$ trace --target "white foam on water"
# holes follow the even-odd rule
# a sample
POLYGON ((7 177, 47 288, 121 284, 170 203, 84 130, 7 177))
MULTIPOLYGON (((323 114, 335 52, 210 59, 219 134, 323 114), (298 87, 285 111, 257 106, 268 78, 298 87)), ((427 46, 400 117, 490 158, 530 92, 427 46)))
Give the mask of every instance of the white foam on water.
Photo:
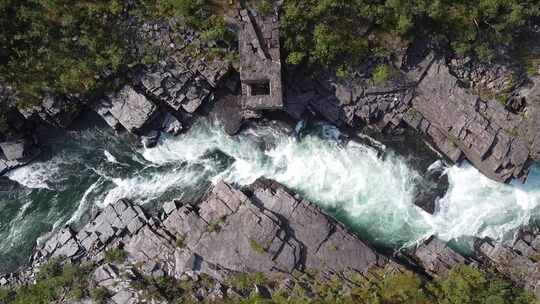
POLYGON ((119 163, 116 157, 109 152, 108 150, 105 150, 103 151, 107 161, 111 163, 119 164, 119 163))
POLYGON ((88 209, 90 203, 88 199, 89 196, 100 186, 104 183, 104 180, 101 176, 96 182, 92 183, 84 193, 81 199, 78 204, 77 209, 72 215, 68 221, 67 220, 67 224, 69 224, 77 222, 84 214, 88 209))
POLYGON ((454 166, 447 170, 450 186, 448 192, 438 203, 438 212, 429 220, 434 233, 444 240, 449 240, 465 236, 489 237, 500 240, 510 237, 511 233, 521 226, 528 224, 531 219, 539 218, 540 196, 540 171, 537 165, 533 167, 526 183, 514 182, 510 185, 496 182, 487 178, 468 163, 460 167, 454 166))
MULTIPOLYGON (((439 200, 436 214, 430 215, 414 205, 416 190, 415 185, 422 180, 422 176, 408 166, 404 159, 388 152, 384 158, 378 157, 376 149, 354 142, 344 145, 338 144, 339 132, 334 128, 322 128, 324 139, 314 136, 307 136, 298 141, 281 133, 280 139, 272 148, 266 150, 251 139, 261 134, 258 130, 250 130, 239 136, 231 138, 216 128, 196 128, 183 137, 166 139, 155 148, 145 150, 144 157, 151 162, 164 163, 179 161, 194 161, 213 149, 219 149, 236 160, 229 169, 211 177, 214 183, 220 180, 246 185, 261 177, 273 179, 299 192, 305 197, 335 214, 360 233, 387 245, 412 245, 435 233, 445 241, 466 236, 489 237, 501 239, 521 226, 529 223, 530 219, 539 217, 540 193, 540 176, 533 172, 525 185, 506 185, 489 180, 470 165, 456 166, 443 170, 448 174, 450 186, 446 195, 439 200)), ((428 171, 435 171, 445 169, 443 162, 435 162, 428 171)))
MULTIPOLYGON (((95 169, 89 163, 85 174, 95 174, 102 177, 84 190, 77 210, 72 214, 50 214, 46 217, 70 218, 74 222, 94 200, 101 208, 124 197, 143 204, 159 198, 170 190, 182 192, 186 189, 193 189, 210 180, 215 183, 222 179, 245 186, 260 177, 273 179, 296 191, 341 219, 361 236, 384 245, 400 246, 413 244, 434 233, 445 240, 468 236, 489 237, 500 239, 531 220, 540 218, 540 169, 533 170, 526 184, 505 185, 489 180, 470 165, 445 169, 451 186, 445 196, 439 200, 436 214, 430 215, 414 205, 416 186, 424 178, 409 166, 403 158, 388 152, 381 159, 376 149, 353 141, 345 145, 340 142, 341 135, 335 127, 321 126, 321 136, 307 135, 297 139, 286 130, 271 126, 249 129, 234 137, 229 136, 219 128, 206 123, 197 123, 188 132, 177 137, 163 136, 155 148, 144 148, 131 156, 145 166, 125 167, 122 174, 107 168, 95 169), (227 169, 220 161, 222 153, 235 160, 227 169)), ((62 156, 43 163, 37 162, 13 171, 7 176, 29 188, 49 188, 52 180, 56 186, 63 172, 58 172, 62 156)), ((17 241, 15 230, 18 224, 13 224, 9 242, 17 241)), ((110 162, 118 161, 114 155, 104 152, 105 158, 110 162)), ((430 165, 430 170, 440 170, 443 163, 430 165)))
POLYGON ((27 188, 36 189, 45 189, 52 190, 48 182, 52 176, 55 171, 59 170, 57 164, 53 162, 35 162, 28 165, 18 168, 7 173, 6 175, 9 179, 17 182, 23 186, 27 188))
POLYGON ((114 187, 108 191, 102 203, 98 203, 98 206, 104 207, 121 199, 129 199, 137 203, 144 204, 157 198, 169 190, 176 188, 194 186, 200 183, 203 173, 197 170, 177 170, 164 173, 160 172, 153 173, 148 176, 137 176, 129 178, 113 178, 114 187))

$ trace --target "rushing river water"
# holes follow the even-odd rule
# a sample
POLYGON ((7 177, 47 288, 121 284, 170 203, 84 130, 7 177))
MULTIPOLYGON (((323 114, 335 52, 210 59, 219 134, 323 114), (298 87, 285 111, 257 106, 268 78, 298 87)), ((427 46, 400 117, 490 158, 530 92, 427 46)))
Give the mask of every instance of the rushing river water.
POLYGON ((163 137, 155 148, 133 148, 126 136, 115 136, 110 130, 97 128, 71 132, 51 144, 51 149, 38 161, 9 173, 9 178, 23 185, 19 190, 0 193, 0 272, 12 269, 27 259, 37 238, 68 223, 81 225, 95 211, 121 198, 128 198, 138 203, 153 206, 174 198, 185 202, 196 201, 211 184, 221 179, 242 185, 248 184, 261 177, 274 179, 310 199, 342 221, 363 238, 383 247, 394 248, 413 244, 432 234, 436 234, 444 240, 465 239, 469 236, 488 236, 498 239, 509 237, 516 228, 540 216, 540 171, 535 168, 526 184, 506 185, 491 181, 469 165, 455 166, 447 169, 450 186, 445 196, 438 201, 436 214, 432 215, 426 213, 413 204, 419 187, 429 182, 424 173, 415 171, 408 161, 387 149, 381 158, 373 148, 353 141, 342 143, 337 129, 322 124, 296 135, 276 126, 264 126, 248 129, 236 137, 227 136, 221 129, 201 120, 187 133, 177 137, 163 137))

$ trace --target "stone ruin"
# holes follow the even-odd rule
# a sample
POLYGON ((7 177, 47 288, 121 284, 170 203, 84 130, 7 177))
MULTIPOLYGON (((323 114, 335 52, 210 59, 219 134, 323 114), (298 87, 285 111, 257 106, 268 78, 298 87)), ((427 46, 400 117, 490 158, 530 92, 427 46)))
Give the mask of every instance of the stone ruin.
POLYGON ((239 41, 240 61, 240 75, 242 96, 241 100, 243 107, 252 110, 264 110, 281 109, 283 106, 283 98, 281 78, 281 66, 279 32, 279 22, 277 9, 271 14, 264 16, 243 8, 240 12, 239 32, 238 37, 239 41))

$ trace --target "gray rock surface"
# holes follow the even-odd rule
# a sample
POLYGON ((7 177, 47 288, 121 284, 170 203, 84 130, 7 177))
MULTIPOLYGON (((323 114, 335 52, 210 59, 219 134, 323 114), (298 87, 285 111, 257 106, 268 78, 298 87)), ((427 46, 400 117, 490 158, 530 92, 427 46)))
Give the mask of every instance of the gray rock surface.
MULTIPOLYGON (((231 274, 239 272, 254 272, 291 274, 317 268, 323 275, 357 273, 371 278, 381 272, 398 270, 403 268, 377 252, 309 202, 299 198, 277 183, 266 180, 259 180, 243 192, 223 182, 216 184, 196 206, 166 203, 161 219, 147 216, 141 208, 123 200, 108 206, 89 223, 76 233, 67 227, 52 236, 43 244, 37 247, 33 259, 34 268, 51 257, 64 256, 76 261, 93 261, 99 263, 103 262, 103 251, 121 246, 127 255, 127 259, 120 267, 129 267, 142 275, 154 277, 169 276, 179 279, 185 276, 205 274, 221 282, 231 274)), ((119 300, 132 291, 123 283, 116 266, 104 263, 94 271, 94 280, 117 296, 119 300)))
POLYGON ((540 298, 540 234, 527 231, 522 231, 518 237, 511 243, 499 243, 489 239, 479 240, 475 243, 476 252, 479 256, 483 257, 501 273, 531 292, 540 298))
MULTIPOLYGON (((356 127, 367 124, 384 131, 390 131, 407 126, 419 132, 434 147, 455 163, 466 159, 487 176, 498 181, 507 182, 514 178, 525 179, 532 160, 540 159, 540 144, 537 145, 540 128, 540 101, 538 91, 540 78, 532 77, 528 85, 518 87, 508 102, 515 99, 514 106, 510 104, 504 105, 499 101, 488 96, 479 96, 475 90, 466 86, 461 79, 453 74, 454 67, 427 51, 416 50, 412 45, 401 67, 401 73, 383 84, 374 86, 369 79, 372 68, 368 65, 359 68, 358 74, 352 80, 340 80, 328 75, 323 75, 314 80, 310 80, 297 71, 288 75, 288 79, 296 79, 294 83, 288 83, 284 110, 292 117, 300 119, 307 113, 316 113, 338 126, 356 127), (520 112, 516 113, 518 107, 520 112)), ((508 71, 501 67, 498 71, 497 66, 487 72, 488 67, 483 66, 484 73, 472 77, 479 80, 483 74, 482 85, 496 91, 508 86, 508 71)))
POLYGON ((95 105, 96 112, 102 116, 109 125, 116 129, 120 123, 128 132, 136 133, 140 130, 154 118, 157 113, 157 106, 143 95, 137 92, 130 86, 126 86, 118 92, 103 99, 95 105))
POLYGON ((429 274, 433 276, 444 276, 455 266, 462 264, 476 265, 477 262, 469 258, 463 256, 449 247, 448 247, 446 243, 437 238, 432 236, 415 248, 410 250, 406 254, 409 256, 421 267, 429 274))
POLYGON ((58 96, 49 96, 44 98, 40 104, 32 107, 18 109, 27 120, 38 119, 56 127, 65 128, 70 125, 79 114, 82 109, 82 102, 77 96, 66 96, 62 97, 58 96))
POLYGON ((38 156, 41 151, 37 146, 32 138, 26 137, 21 138, 7 141, 0 142, 0 149, 2 153, 0 155, 0 174, 3 174, 10 170, 24 165, 28 163, 38 156))
POLYGON ((32 144, 28 139, 25 138, 17 140, 2 142, 0 142, 0 147, 5 157, 8 161, 17 160, 23 159, 28 156, 30 148, 31 148, 32 144))

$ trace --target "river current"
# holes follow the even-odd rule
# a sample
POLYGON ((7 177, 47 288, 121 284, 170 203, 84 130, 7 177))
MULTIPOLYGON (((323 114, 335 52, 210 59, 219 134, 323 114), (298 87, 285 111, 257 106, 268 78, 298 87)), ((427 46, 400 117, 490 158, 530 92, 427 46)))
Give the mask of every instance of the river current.
MULTIPOLYGON (((22 185, 18 190, 0 193, 0 272, 12 270, 28 259, 34 243, 65 224, 82 225, 101 208, 121 198, 126 198, 151 208, 169 200, 178 199, 183 202, 194 202, 214 183, 222 179, 240 185, 248 185, 260 177, 274 179, 309 199, 343 222, 362 238, 378 246, 395 249, 416 244, 433 233, 465 250, 470 236, 504 239, 511 238, 516 229, 540 217, 540 168, 534 166, 527 182, 507 185, 489 180, 468 164, 443 168, 449 179, 449 187, 444 197, 437 200, 435 215, 430 215, 414 205, 418 189, 430 182, 426 177, 427 173, 414 169, 409 160, 385 147, 384 153, 367 145, 353 141, 343 141, 338 130, 326 124, 315 124, 309 128, 292 132, 277 125, 258 126, 246 129, 240 135, 233 137, 226 135, 221 128, 201 119, 188 132, 177 137, 163 136, 155 148, 134 148, 127 135, 115 136, 111 130, 96 127, 67 133, 49 145, 49 149, 37 161, 8 173, 8 178, 22 185)), ((435 170, 443 164, 439 160, 427 170, 435 170)))

